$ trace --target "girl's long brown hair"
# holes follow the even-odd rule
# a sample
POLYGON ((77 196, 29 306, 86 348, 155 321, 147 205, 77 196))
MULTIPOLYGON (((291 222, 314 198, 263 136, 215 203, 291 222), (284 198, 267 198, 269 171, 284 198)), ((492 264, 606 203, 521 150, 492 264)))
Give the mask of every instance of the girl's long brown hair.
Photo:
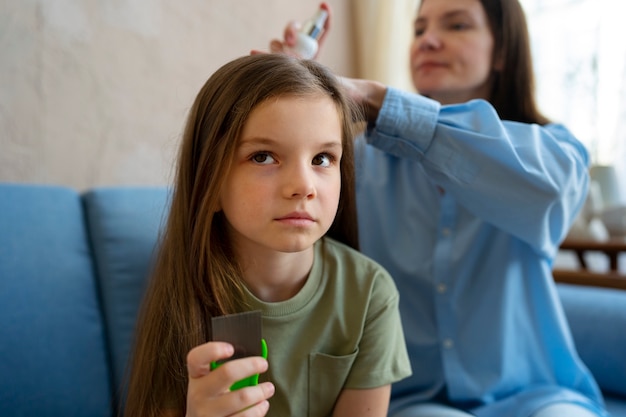
POLYGON ((199 92, 189 114, 179 154, 176 179, 166 226, 160 241, 158 256, 138 319, 124 414, 130 417, 156 416, 165 414, 183 416, 185 412, 187 382, 186 355, 190 349, 208 341, 210 317, 236 312, 243 308, 241 272, 225 230, 224 217, 218 209, 218 198, 233 159, 242 129, 252 110, 266 100, 283 96, 329 96, 335 103, 343 124, 343 155, 341 161, 341 192, 337 216, 327 235, 356 248, 358 244, 354 182, 353 138, 355 134, 356 109, 343 92, 336 77, 325 67, 313 61, 299 60, 283 55, 262 54, 242 57, 229 62, 214 73, 199 92))

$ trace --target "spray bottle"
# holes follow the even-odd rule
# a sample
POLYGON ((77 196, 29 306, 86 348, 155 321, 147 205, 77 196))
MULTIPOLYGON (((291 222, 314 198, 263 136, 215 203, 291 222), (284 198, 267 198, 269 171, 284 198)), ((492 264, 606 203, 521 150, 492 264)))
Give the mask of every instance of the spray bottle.
POLYGON ((313 17, 306 21, 300 31, 298 32, 296 44, 290 49, 300 57, 306 59, 312 59, 316 54, 318 50, 318 40, 323 32, 324 25, 328 16, 328 12, 324 9, 320 8, 313 17))

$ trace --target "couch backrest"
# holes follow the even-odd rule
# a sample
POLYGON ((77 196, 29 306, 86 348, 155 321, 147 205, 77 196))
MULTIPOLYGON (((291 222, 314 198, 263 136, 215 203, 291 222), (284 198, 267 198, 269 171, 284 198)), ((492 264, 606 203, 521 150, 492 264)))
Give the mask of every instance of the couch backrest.
POLYGON ((124 380, 131 348, 136 318, 150 270, 159 233, 167 212, 168 204, 168 190, 164 187, 109 187, 91 189, 83 197, 88 227, 93 250, 107 328, 106 327, 112 362, 113 381, 117 397, 123 397, 124 380))
MULTIPOLYGON (((82 195, 66 187, 6 184, 0 184, 0 414, 9 416, 111 416, 123 391, 123 380, 132 343, 136 318, 158 239, 168 208, 168 189, 164 187, 117 187, 93 189, 82 195)), ((606 392, 626 396, 626 368, 623 351, 626 339, 626 292, 560 284, 558 290, 580 354, 606 392)))
POLYGON ((0 184, 0 408, 3 416, 51 416, 108 417, 112 416, 111 386, 103 323, 90 247, 87 236, 80 195, 69 188, 49 186, 0 184))

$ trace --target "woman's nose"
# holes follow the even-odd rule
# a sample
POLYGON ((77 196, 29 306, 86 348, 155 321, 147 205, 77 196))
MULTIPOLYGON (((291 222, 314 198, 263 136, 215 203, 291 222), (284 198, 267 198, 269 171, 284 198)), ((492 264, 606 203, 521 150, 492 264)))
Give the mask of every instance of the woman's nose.
POLYGON ((437 31, 433 29, 427 29, 422 33, 418 39, 418 49, 423 50, 431 50, 440 48, 442 43, 441 38, 437 31))

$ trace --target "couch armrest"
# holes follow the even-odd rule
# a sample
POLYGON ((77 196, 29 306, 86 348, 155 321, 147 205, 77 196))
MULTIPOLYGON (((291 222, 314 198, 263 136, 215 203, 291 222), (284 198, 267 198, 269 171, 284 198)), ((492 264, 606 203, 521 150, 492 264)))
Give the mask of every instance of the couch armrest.
POLYGON ((557 286, 579 355, 595 377, 600 387, 603 391, 626 397, 626 291, 622 290, 560 283, 557 286))

